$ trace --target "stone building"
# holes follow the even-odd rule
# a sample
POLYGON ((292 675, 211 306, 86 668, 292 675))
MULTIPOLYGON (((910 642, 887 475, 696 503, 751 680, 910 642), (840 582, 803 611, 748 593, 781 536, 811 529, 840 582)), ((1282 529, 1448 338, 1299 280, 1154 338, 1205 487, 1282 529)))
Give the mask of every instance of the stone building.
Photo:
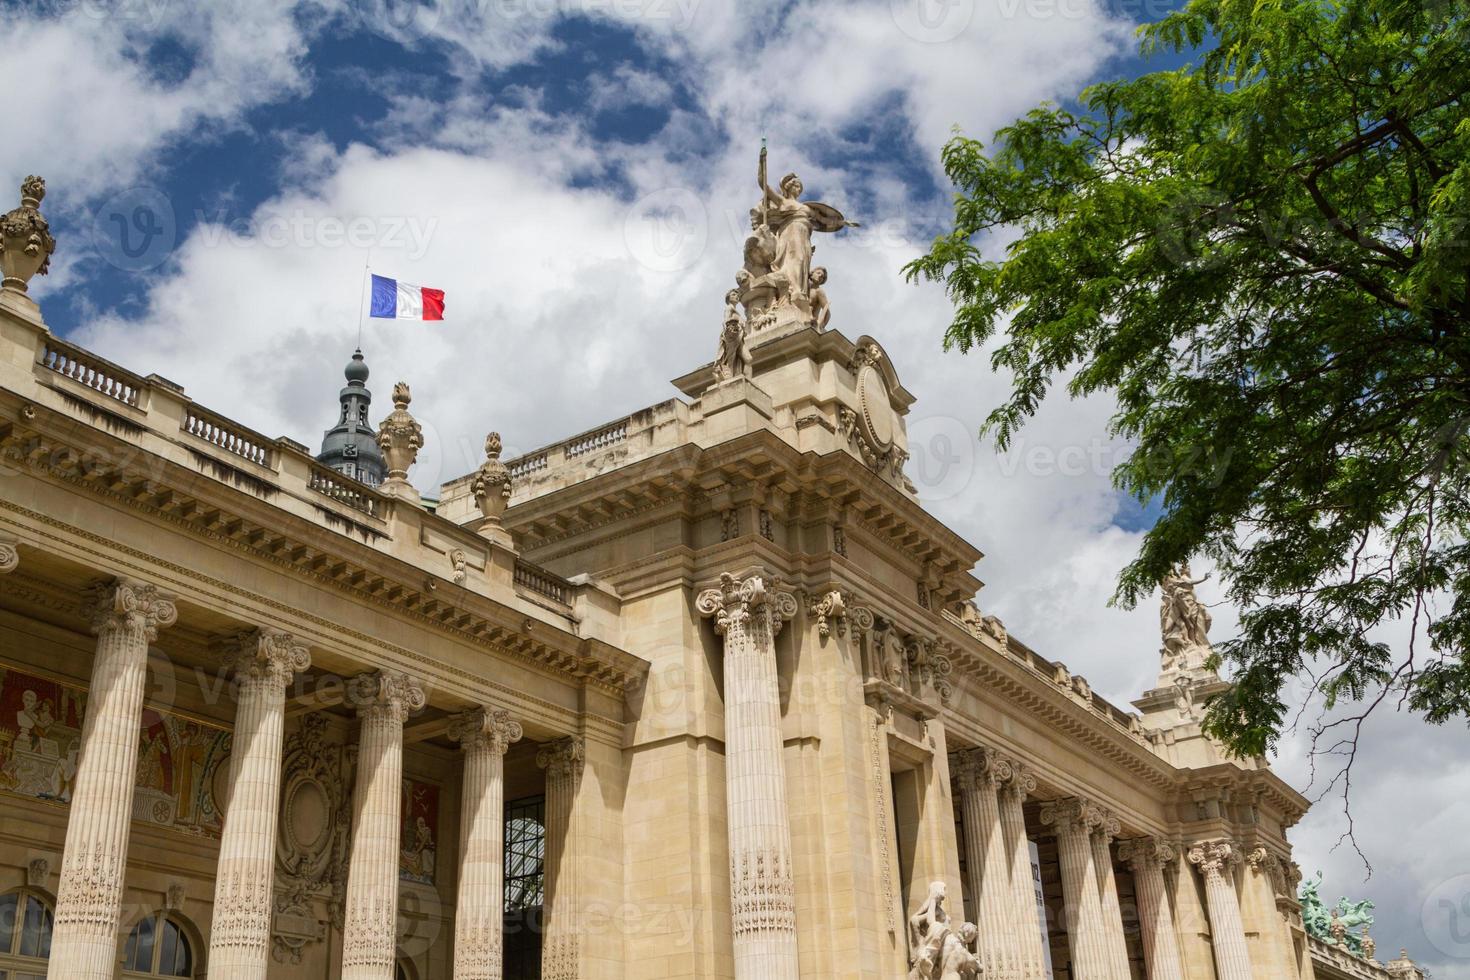
MULTIPOLYGON (((1202 665, 1208 621, 1185 568, 1164 584, 1161 680, 1125 711, 976 608, 978 550, 925 512, 905 475, 907 416, 915 399, 878 339, 821 328, 830 311, 799 259, 770 258, 802 206, 799 181, 766 193, 713 363, 674 381, 680 396, 505 463, 493 433, 480 470, 445 484, 431 512, 403 476, 422 440, 405 384, 368 443, 366 371, 356 356, 322 457, 212 412, 172 381, 107 361, 50 333, 25 287, 51 250, 35 179, 3 223, 0 362, 0 979, 182 977, 376 980, 963 977, 970 959, 998 978, 1221 980, 1417 976, 1407 957, 1389 964, 1322 947, 1303 932, 1289 834, 1308 802, 1259 760, 1229 761, 1199 730, 1202 699, 1223 683, 1202 665), (380 467, 368 482, 341 472, 346 446, 380 467)), ((842 217, 813 205, 815 231, 837 231, 842 217)))

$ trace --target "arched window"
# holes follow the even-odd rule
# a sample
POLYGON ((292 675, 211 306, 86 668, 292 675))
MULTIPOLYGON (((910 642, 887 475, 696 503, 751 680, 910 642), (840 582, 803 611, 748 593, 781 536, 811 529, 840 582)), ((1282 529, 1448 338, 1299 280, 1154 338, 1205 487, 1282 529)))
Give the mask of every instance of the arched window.
POLYGON ((53 911, 49 902, 38 893, 28 889, 22 889, 0 896, 0 980, 45 980, 53 929, 53 911))
POLYGON ((127 939, 124 952, 123 967, 125 977, 194 977, 194 952, 187 932, 181 922, 165 913, 159 912, 150 915, 138 923, 127 939))

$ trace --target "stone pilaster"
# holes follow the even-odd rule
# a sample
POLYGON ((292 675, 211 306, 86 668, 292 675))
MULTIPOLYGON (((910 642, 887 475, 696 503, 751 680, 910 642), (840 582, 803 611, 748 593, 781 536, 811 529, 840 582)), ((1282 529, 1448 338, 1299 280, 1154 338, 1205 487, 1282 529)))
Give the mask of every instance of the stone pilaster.
POLYGON ((794 882, 782 750, 781 716, 774 639, 785 621, 796 613, 796 600, 790 593, 768 590, 765 578, 757 574, 742 581, 725 572, 718 587, 701 592, 696 602, 700 614, 715 617, 716 629, 724 638, 724 682, 727 803, 735 980, 798 980, 794 882))
POLYGON ((1008 856, 1009 882, 1015 914, 1013 927, 1017 957, 1018 975, 1026 980, 1042 980, 1045 962, 1040 917, 1037 909, 1029 843, 1023 810, 1026 799, 1036 788, 1036 779, 1024 764, 1013 763, 1009 777, 1002 780, 999 789, 999 808, 1008 856))
POLYGON ((1231 841, 1216 840, 1197 843, 1188 852, 1188 860, 1199 869, 1204 882, 1214 953, 1219 980, 1252 980, 1252 971, 1234 879, 1233 866, 1240 861, 1239 850, 1231 841))
POLYGON ((310 666, 309 652, 289 634, 258 629, 223 641, 224 663, 233 670, 238 694, 229 773, 229 795, 220 844, 210 942, 209 973, 212 980, 265 980, 268 967, 283 741, 285 689, 294 675, 310 666))
POLYGON ((522 738, 522 727, 503 710, 479 708, 456 715, 448 735, 462 746, 464 758, 460 836, 460 864, 457 907, 455 917, 454 980, 500 980, 502 973, 504 810, 503 758, 510 744, 522 738))
POLYGON ((1104 811, 1091 836, 1094 869, 1096 874, 1104 931, 1111 974, 1118 980, 1129 980, 1130 971, 1122 918, 1110 845, 1119 831, 1119 822, 1114 814, 1104 811))
POLYGON ((1011 774, 1011 764, 990 750, 980 748, 956 753, 954 764, 963 820, 968 870, 966 886, 974 904, 978 934, 977 952, 986 977, 1013 980, 1019 976, 1019 955, 1014 943, 1015 908, 999 806, 997 782, 1011 774))
POLYGON ((544 907, 548 910, 543 937, 542 976, 547 980, 576 980, 580 977, 581 937, 577 920, 576 867, 578 836, 575 824, 576 800, 586 758, 585 741, 580 737, 569 737, 544 745, 537 754, 537 764, 546 771, 545 804, 546 808, 545 879, 544 907))
POLYGON ((20 559, 16 539, 0 535, 0 574, 6 574, 12 572, 18 567, 20 559))
POLYGON ((152 586, 121 580, 89 591, 93 631, 98 637, 82 734, 80 758, 69 813, 56 906, 49 975, 74 980, 112 980, 117 958, 117 937, 139 743, 139 725, 145 690, 148 648, 160 629, 175 622, 177 615, 173 602, 152 586))
POLYGON ((354 803, 354 820, 345 904, 342 980, 393 980, 395 967, 401 815, 403 728, 406 716, 424 706, 426 697, 418 682, 404 674, 387 670, 354 676, 347 685, 347 701, 357 710, 360 728, 354 803))
POLYGON ((1092 804, 1075 797, 1048 804, 1041 809, 1041 821, 1056 828, 1059 859, 1066 910, 1066 922, 1076 980, 1112 980, 1112 968, 1105 934, 1092 845, 1092 834, 1102 819, 1101 812, 1092 804))
POLYGON ((1120 847, 1120 858, 1128 863, 1133 873, 1147 971, 1151 980, 1184 980, 1184 971, 1176 934, 1173 914, 1168 898, 1162 866, 1177 859, 1177 855, 1173 847, 1151 837, 1124 842, 1120 847))

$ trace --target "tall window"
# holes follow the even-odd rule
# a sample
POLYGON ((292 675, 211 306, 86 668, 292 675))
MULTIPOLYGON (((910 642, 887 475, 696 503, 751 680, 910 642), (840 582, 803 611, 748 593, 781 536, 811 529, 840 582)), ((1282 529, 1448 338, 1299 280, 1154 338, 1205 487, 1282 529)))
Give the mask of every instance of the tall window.
POLYGON ((181 923, 165 913, 159 912, 144 918, 131 932, 126 942, 123 965, 124 975, 130 977, 194 977, 194 955, 191 943, 181 923))
POLYGON ((544 888, 545 808, 544 797, 539 796, 510 802, 506 809, 505 832, 505 909, 508 913, 542 905, 544 888))
POLYGON ((44 980, 50 949, 53 925, 53 912, 51 906, 40 894, 26 888, 0 896, 0 980, 44 980))
POLYGON ((504 831, 505 846, 503 974, 504 980, 535 980, 540 977, 542 909, 544 899, 545 811, 544 796, 511 801, 506 808, 504 831))

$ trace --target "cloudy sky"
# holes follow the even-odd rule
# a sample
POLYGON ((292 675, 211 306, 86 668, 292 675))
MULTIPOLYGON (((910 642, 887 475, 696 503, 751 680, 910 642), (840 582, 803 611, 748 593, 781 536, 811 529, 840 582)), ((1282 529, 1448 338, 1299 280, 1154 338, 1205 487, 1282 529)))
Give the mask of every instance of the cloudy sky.
MULTIPOLYGON (((264 432, 314 444, 334 417, 342 367, 356 343, 363 268, 447 291, 448 320, 440 325, 370 322, 361 339, 381 397, 395 379, 409 380, 430 441, 413 478, 426 490, 475 466, 485 430, 499 428, 514 454, 671 397, 668 380, 713 357, 723 294, 736 270, 761 137, 769 140, 773 176, 798 170, 813 195, 866 225, 818 243, 838 330, 880 338, 918 401, 910 418, 911 472, 931 509, 984 550, 982 605, 1046 655, 1064 661, 1120 706, 1153 683, 1159 642, 1155 608, 1110 609, 1111 586, 1152 515, 1112 490, 1108 470, 1127 448, 1107 437, 1108 401, 1051 402, 1004 457, 974 437, 982 418, 1006 390, 981 351, 966 357, 941 351, 949 304, 936 288, 904 284, 899 269, 945 226, 951 196, 937 153, 955 127, 980 139, 1043 99, 1066 101, 1090 81, 1170 66, 1136 59, 1132 28, 1163 13, 1170 0, 739 0, 317 0, 313 1, 46 0, 0 4, 7 42, 0 72, 9 99, 0 189, 33 172, 48 178, 47 212, 60 243, 49 278, 32 283, 51 328, 140 372, 168 376, 204 403, 264 432)), ((1325 894, 1377 900, 1381 950, 1406 946, 1441 977, 1470 976, 1470 838, 1462 832, 1470 766, 1464 726, 1429 730, 1413 718, 1386 716, 1372 723, 1354 772, 1356 836, 1376 873, 1337 840, 1347 827, 1340 802, 1328 797, 1292 835, 1303 870, 1326 872, 1325 894)), ((1277 769, 1310 795, 1306 739, 1301 732, 1283 742, 1277 769)), ((1235 614, 1216 608, 1216 637, 1229 634, 1235 614)))

